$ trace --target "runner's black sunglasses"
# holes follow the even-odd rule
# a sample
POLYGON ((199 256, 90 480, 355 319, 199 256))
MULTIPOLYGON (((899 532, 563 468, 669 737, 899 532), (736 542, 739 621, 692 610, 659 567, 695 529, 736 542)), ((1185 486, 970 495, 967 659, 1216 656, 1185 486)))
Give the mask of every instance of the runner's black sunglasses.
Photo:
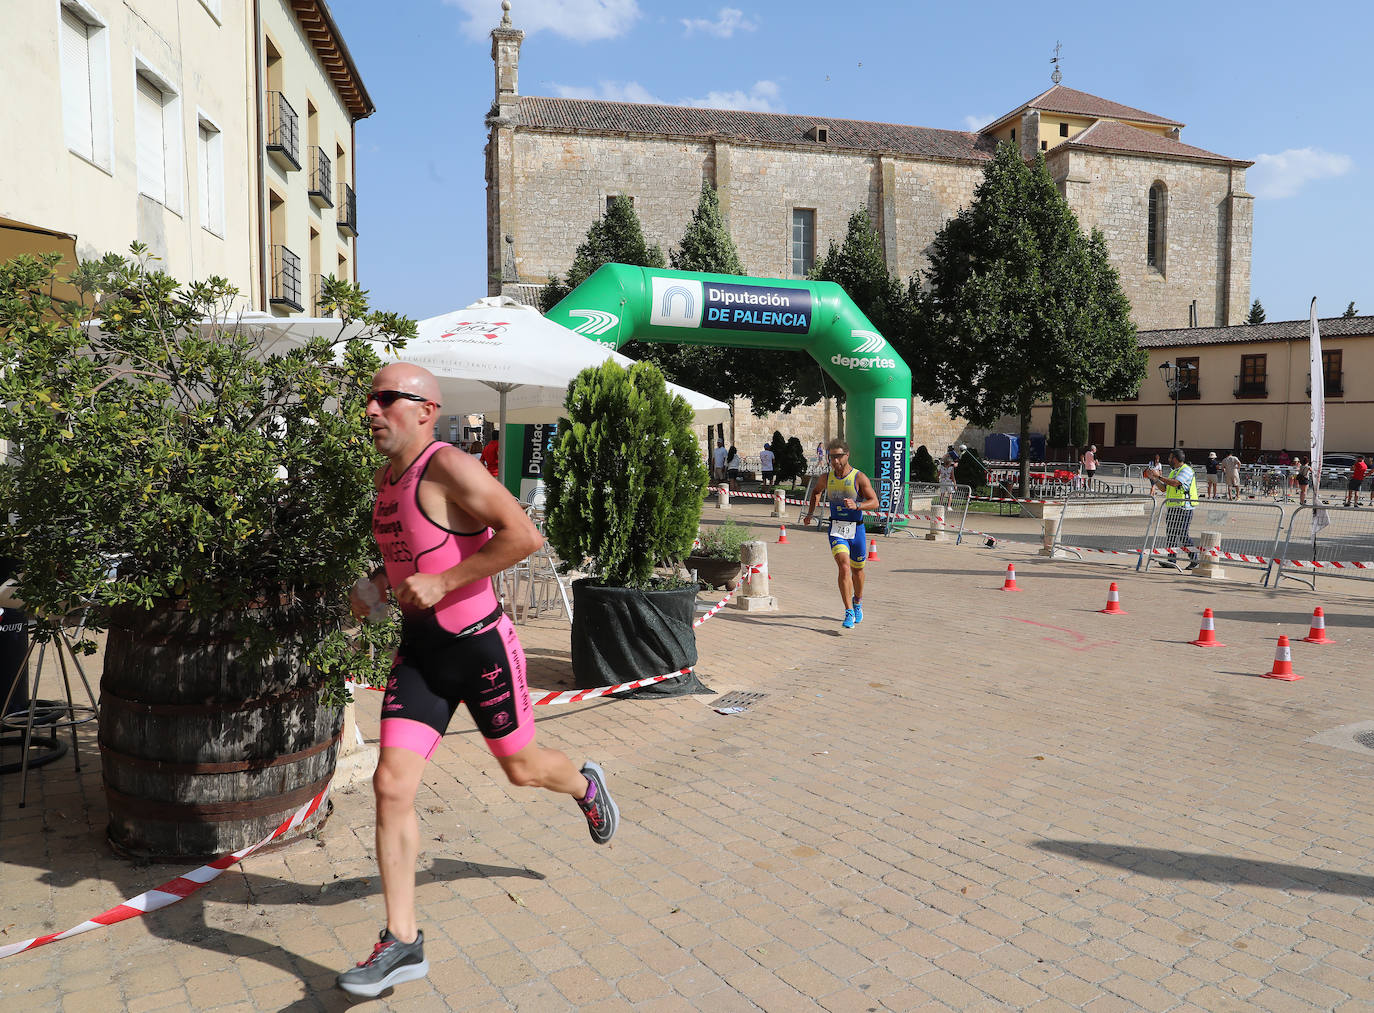
POLYGON ((371 391, 368 398, 369 403, 374 400, 384 409, 388 408, 398 400, 402 399, 424 403, 431 401, 422 395, 414 393, 387 389, 371 391))

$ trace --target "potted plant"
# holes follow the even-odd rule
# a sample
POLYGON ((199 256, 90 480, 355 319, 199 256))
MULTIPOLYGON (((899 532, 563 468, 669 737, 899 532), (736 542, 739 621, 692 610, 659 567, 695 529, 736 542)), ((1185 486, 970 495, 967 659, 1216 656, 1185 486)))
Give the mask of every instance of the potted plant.
POLYGON ((684 561, 684 566, 697 572, 699 580, 709 588, 721 588, 733 590, 739 586, 741 567, 741 546, 752 537, 749 532, 737 524, 733 518, 727 518, 722 525, 703 527, 690 554, 684 561))
MULTIPOLYGON (((114 255, 80 265, 72 276, 82 302, 54 300, 56 257, 22 257, 0 266, 0 436, 11 455, 0 472, 0 498, 14 523, 0 529, 0 554, 19 559, 21 599, 55 623, 75 610, 85 614, 87 632, 107 631, 99 723, 112 844, 126 853, 179 859, 218 854, 256 843, 332 776, 345 697, 342 678, 375 675, 386 653, 350 647, 345 587, 371 566, 372 473, 379 460, 361 425, 370 376, 380 362, 363 335, 410 336, 415 324, 399 316, 369 312, 362 290, 344 281, 327 282, 326 303, 339 315, 339 333, 268 352, 265 333, 238 324, 229 311, 237 292, 215 277, 181 288, 135 243, 130 260, 114 255)), ((365 626, 361 636, 378 646, 388 630, 365 626)))
MULTIPOLYGON (((575 581, 571 657, 578 688, 618 684, 694 666, 697 656, 692 624, 697 586, 678 575, 675 565, 687 554, 696 536, 707 475, 692 427, 693 412, 685 400, 667 390, 662 373, 652 363, 636 363, 628 370, 611 361, 583 371, 571 386, 547 474, 547 538, 562 558, 591 576, 575 581)), ((688 692, 697 687, 695 680, 680 679, 661 684, 668 692, 688 692)))

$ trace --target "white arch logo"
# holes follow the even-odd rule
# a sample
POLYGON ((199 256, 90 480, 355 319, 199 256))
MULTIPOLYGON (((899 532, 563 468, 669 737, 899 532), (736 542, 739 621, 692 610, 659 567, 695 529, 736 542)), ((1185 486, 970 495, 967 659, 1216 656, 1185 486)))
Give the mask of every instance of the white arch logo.
POLYGON ((703 305, 703 290, 701 281, 667 277, 653 277, 650 310, 650 325, 693 328, 701 326, 701 309, 703 305))
POLYGON ((582 323, 572 329, 576 333, 591 336, 595 336, 604 334, 619 324, 620 319, 617 315, 598 310, 580 309, 567 311, 570 317, 584 318, 582 323))
POLYGON ((887 344, 884 338, 877 333, 861 329, 854 329, 851 333, 852 337, 864 339, 853 350, 855 355, 872 355, 882 350, 887 344))
POLYGON ((680 297, 683 301, 682 319, 689 320, 695 317, 695 302, 693 292, 685 286, 679 285, 672 285, 663 292, 661 303, 661 314, 666 317, 673 317, 673 302, 680 297))

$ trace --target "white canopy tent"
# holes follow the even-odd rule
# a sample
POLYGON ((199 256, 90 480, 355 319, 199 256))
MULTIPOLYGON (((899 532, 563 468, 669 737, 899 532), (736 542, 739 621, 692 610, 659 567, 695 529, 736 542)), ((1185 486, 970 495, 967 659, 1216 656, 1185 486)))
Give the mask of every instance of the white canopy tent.
MULTIPOLYGON (((444 410, 453 412, 495 414, 502 428, 500 473, 504 476, 505 424, 555 422, 561 415, 568 385, 585 368, 602 364, 609 358, 627 367, 635 361, 543 317, 537 310, 509 299, 495 297, 484 299, 465 308, 419 321, 417 336, 402 349, 381 353, 384 360, 413 362, 431 371, 438 378, 444 410)), ((728 420, 729 408, 725 403, 671 383, 670 390, 682 396, 693 407, 697 422, 711 424, 728 420)))
MULTIPOLYGON (((480 299, 466 308, 419 321, 417 335, 402 349, 392 349, 378 341, 376 350, 383 361, 408 361, 427 368, 438 378, 443 409, 449 413, 496 415, 504 436, 506 424, 555 423, 562 414, 567 387, 583 369, 611 359, 628 368, 634 360, 546 319, 533 308, 502 296, 480 299)), ((349 338, 361 335, 368 328, 356 321, 346 325, 336 318, 284 317, 252 310, 232 317, 204 320, 202 328, 259 330, 264 352, 285 351, 314 337, 349 338)), ((683 397, 694 410, 697 423, 714 424, 729 419, 728 404, 669 382, 669 390, 683 397)), ((506 440, 501 439, 499 473, 504 476, 506 440)))

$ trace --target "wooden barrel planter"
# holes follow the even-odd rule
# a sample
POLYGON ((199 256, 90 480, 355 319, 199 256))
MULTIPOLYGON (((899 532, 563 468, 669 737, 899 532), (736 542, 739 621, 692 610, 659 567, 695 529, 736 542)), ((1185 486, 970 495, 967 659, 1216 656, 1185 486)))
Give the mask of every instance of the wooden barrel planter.
MULTIPOLYGON (((324 680, 304 666, 302 646, 291 648, 289 631, 276 655, 261 664, 248 663, 235 617, 196 615, 171 604, 151 611, 123 607, 112 611, 100 695, 99 740, 109 813, 108 838, 118 852, 141 857, 190 861, 215 857, 258 843, 329 783, 334 771, 343 718, 341 708, 323 704, 324 680)), ((318 828, 328 813, 326 805, 281 841, 293 839, 318 828)))

